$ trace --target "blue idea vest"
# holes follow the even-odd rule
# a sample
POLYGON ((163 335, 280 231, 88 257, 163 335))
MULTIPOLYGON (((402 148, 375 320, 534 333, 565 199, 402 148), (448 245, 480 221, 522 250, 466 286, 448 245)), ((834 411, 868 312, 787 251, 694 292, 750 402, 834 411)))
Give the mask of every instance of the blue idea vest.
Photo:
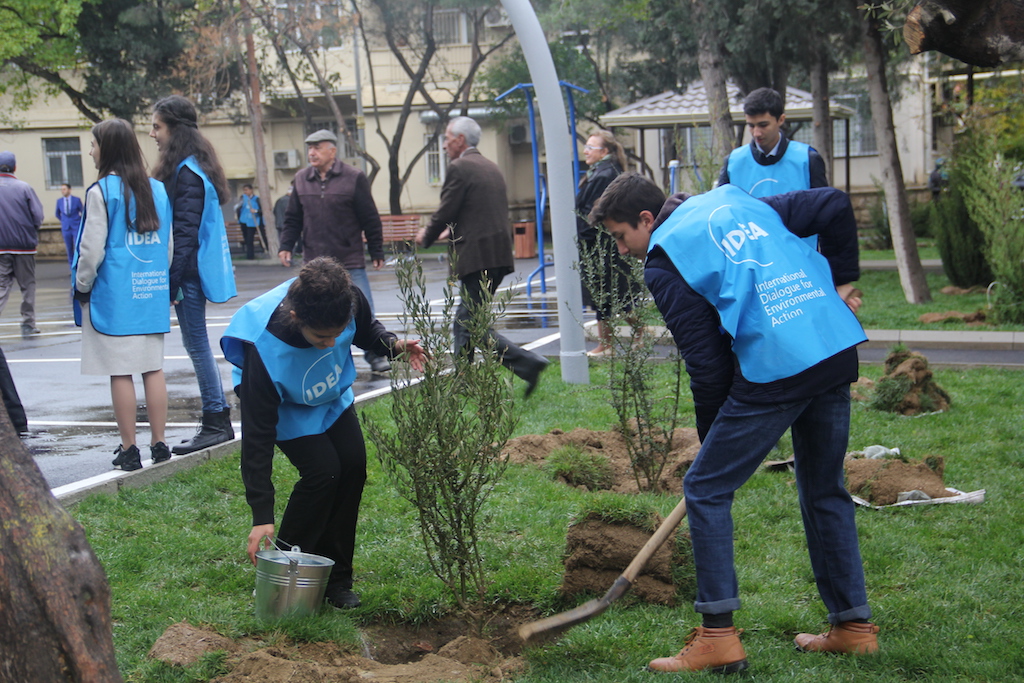
MULTIPOLYGON (((793 191, 810 189, 809 146, 804 143, 789 140, 785 154, 774 164, 763 166, 755 161, 749 145, 733 150, 728 161, 730 183, 745 189, 752 197, 761 198, 793 191)), ((818 237, 813 235, 803 238, 813 249, 817 249, 818 237)))
POLYGON ((226 229, 216 190, 204 172, 194 158, 190 156, 180 163, 176 172, 180 173, 182 167, 187 167, 201 178, 204 186, 205 200, 198 235, 198 268, 202 289, 207 299, 216 303, 222 303, 237 295, 226 229))
POLYGON ((250 227, 257 227, 259 222, 256 216, 261 210, 258 197, 243 195, 240 203, 239 224, 250 227))
POLYGON ((354 318, 337 339, 333 347, 325 349, 295 347, 283 342, 266 329, 272 315, 286 295, 293 278, 251 301, 236 312, 220 342, 226 359, 234 365, 233 374, 234 386, 240 385, 245 343, 254 343, 281 398, 277 428, 277 441, 324 433, 354 401, 352 387, 356 374, 351 353, 351 345, 355 332, 354 318))
MULTIPOLYGON (((162 182, 149 179, 160 227, 156 232, 138 233, 127 224, 122 181, 117 175, 107 175, 95 183, 102 192, 106 206, 108 232, 104 259, 98 269, 90 300, 90 320, 96 330, 106 335, 119 336, 165 333, 170 331, 169 258, 168 254, 173 212, 162 182)), ((80 231, 76 244, 72 275, 72 285, 76 281, 81 235, 80 231)), ((135 199, 132 195, 129 208, 130 219, 134 225, 136 216, 135 199)), ((76 309, 76 324, 81 324, 80 311, 76 309)))
POLYGON ((650 248, 662 247, 689 285, 718 310, 722 326, 733 337, 733 349, 744 377, 758 384, 791 377, 867 339, 855 315, 836 292, 827 260, 787 229, 774 209, 730 184, 688 199, 652 234, 650 248))

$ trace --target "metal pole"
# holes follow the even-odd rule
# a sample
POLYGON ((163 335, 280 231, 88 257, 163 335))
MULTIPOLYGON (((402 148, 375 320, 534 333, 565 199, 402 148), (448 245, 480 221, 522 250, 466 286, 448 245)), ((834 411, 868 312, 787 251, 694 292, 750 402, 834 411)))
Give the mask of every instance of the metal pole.
POLYGON ((576 244, 576 226, 574 213, 575 195, 571 164, 571 142, 566 125, 566 111, 552 57, 545 36, 535 13, 528 0, 502 0, 502 4, 510 18, 523 49, 537 96, 544 129, 549 183, 555 271, 558 285, 558 311, 561 346, 560 355, 563 381, 573 384, 589 384, 589 373, 582 322, 582 294, 579 273, 572 266, 579 259, 576 244))

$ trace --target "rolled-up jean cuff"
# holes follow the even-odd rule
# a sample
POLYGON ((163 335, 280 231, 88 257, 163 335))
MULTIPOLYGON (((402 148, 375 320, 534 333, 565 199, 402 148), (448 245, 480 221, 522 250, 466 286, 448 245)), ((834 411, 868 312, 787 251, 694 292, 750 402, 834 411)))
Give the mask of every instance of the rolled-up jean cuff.
POLYGON ((859 619, 863 619, 867 620, 871 618, 872 614, 870 607, 866 604, 836 613, 830 613, 828 616, 828 622, 833 625, 845 622, 859 619))
POLYGON ((722 614, 740 610, 740 598, 731 598, 712 602, 695 602, 694 607, 695 611, 702 614, 722 614))

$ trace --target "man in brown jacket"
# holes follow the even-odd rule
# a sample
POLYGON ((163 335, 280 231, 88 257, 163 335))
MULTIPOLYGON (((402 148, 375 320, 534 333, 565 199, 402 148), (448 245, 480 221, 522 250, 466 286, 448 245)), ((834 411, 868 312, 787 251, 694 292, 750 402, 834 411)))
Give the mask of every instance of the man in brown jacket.
MULTIPOLYGON (((456 117, 449 122, 445 135, 444 148, 450 160, 441 194, 441 204, 418 236, 418 243, 425 248, 433 243, 446 228, 451 230, 451 240, 457 255, 455 272, 461 283, 461 302, 456 312, 453 327, 457 354, 472 355, 470 335, 465 322, 471 318, 470 307, 484 300, 483 288, 487 287, 493 296, 503 278, 513 271, 513 247, 510 232, 506 184, 498 166, 482 156, 476 147, 481 137, 481 127, 470 117, 456 117)), ((521 348, 492 330, 488 330, 503 364, 527 382, 526 397, 531 395, 548 363, 542 356, 521 348)))
MULTIPOLYGON (((324 129, 311 134, 305 139, 310 166, 296 173, 280 237, 279 261, 286 267, 291 265, 292 251, 301 238, 304 246, 304 260, 308 262, 319 256, 330 256, 340 262, 350 274, 354 285, 362 291, 373 309, 373 302, 366 267, 363 236, 374 268, 378 270, 385 266, 382 223, 371 193, 369 181, 362 171, 337 159, 337 137, 332 131, 324 129)), ((374 373, 384 373, 391 369, 389 359, 367 351, 363 355, 374 373)))

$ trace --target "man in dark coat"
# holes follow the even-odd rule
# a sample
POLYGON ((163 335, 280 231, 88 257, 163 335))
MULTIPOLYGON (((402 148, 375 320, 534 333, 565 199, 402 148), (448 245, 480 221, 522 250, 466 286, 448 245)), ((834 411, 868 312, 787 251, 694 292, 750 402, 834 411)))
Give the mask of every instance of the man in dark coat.
MULTIPOLYGON (((425 228, 421 229, 417 241, 423 247, 430 246, 446 229, 450 230, 453 247, 457 255, 455 270, 462 285, 461 302, 456 312, 453 328, 457 353, 471 357, 473 350, 466 322, 471 318, 471 307, 485 300, 483 292, 485 286, 493 296, 504 277, 513 271, 513 246, 510 232, 506 184, 498 166, 482 156, 477 148, 481 135, 480 126, 470 117, 456 117, 449 123, 445 135, 444 148, 450 160, 441 194, 441 203, 425 228)), ((488 330, 503 364, 527 382, 526 396, 531 395, 548 363, 542 356, 517 346, 492 330, 488 330)))

